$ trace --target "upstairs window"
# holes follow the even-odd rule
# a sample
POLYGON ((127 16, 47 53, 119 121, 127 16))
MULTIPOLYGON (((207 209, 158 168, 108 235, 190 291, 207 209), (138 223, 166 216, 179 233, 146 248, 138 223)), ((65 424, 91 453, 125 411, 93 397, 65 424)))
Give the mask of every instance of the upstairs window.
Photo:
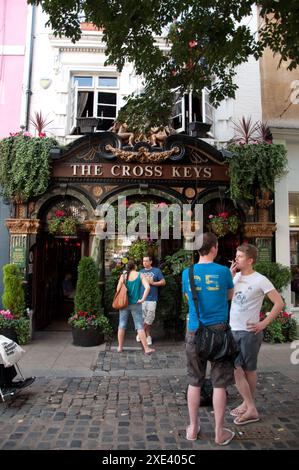
POLYGON ((70 103, 70 112, 71 132, 73 132, 77 126, 77 118, 95 117, 101 119, 95 131, 104 131, 109 129, 112 125, 117 116, 118 108, 118 96, 119 82, 118 77, 105 75, 82 75, 73 75, 70 103))

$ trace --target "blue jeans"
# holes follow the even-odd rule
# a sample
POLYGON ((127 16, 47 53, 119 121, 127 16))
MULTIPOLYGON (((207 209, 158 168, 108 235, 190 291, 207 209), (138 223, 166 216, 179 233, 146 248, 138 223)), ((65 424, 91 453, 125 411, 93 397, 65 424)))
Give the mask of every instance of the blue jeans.
POLYGON ((143 329, 142 307, 142 304, 131 304, 125 309, 123 309, 119 310, 119 324, 118 328, 121 329, 126 329, 128 319, 130 312, 132 315, 135 327, 135 330, 139 330, 143 329))

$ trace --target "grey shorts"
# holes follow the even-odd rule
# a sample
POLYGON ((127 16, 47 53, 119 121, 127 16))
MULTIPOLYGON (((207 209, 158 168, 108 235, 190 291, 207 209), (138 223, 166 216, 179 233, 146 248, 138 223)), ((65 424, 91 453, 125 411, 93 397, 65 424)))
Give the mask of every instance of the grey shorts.
POLYGON ((232 331, 235 340, 239 347, 240 352, 235 361, 235 367, 241 366, 244 370, 251 371, 255 371, 257 368, 257 359, 258 355, 263 339, 263 330, 257 334, 251 332, 243 331, 232 331))
POLYGON ((143 321, 148 325, 152 325, 154 321, 157 303, 156 301, 145 301, 142 303, 142 307, 143 321))
MULTIPOLYGON (((206 376, 207 360, 202 359, 197 355, 194 339, 194 332, 187 332, 185 340, 187 361, 187 372, 188 384, 197 387, 201 387, 206 376)), ((210 376, 213 388, 225 388, 235 383, 234 374, 234 367, 232 361, 223 361, 219 362, 211 362, 211 369, 210 376)))

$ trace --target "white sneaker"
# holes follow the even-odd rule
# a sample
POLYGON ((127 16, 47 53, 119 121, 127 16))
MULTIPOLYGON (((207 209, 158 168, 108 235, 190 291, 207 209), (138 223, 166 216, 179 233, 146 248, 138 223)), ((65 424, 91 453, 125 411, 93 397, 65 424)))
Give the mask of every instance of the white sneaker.
POLYGON ((141 342, 141 341, 138 334, 137 333, 136 340, 137 342, 141 342))
POLYGON ((148 346, 152 345, 152 337, 151 336, 147 336, 147 345, 150 345, 148 346))

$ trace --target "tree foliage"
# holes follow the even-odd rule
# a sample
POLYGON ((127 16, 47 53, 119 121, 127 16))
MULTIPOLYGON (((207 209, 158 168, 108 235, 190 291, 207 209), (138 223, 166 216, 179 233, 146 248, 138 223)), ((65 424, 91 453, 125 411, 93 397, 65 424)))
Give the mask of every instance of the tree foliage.
MULTIPOLYGON (((144 0, 137 1, 132 0, 27 0, 32 4, 41 4, 43 9, 49 16, 48 24, 53 28, 55 35, 69 37, 74 43, 81 38, 80 20, 84 14, 84 21, 91 22, 103 30, 103 39, 106 43, 107 64, 115 64, 120 72, 126 61, 133 63, 137 74, 142 75, 147 85, 142 96, 129 104, 139 108, 145 102, 149 104, 147 108, 151 109, 150 105, 161 92, 161 103, 168 90, 177 88, 181 93, 191 89, 198 95, 205 86, 211 89, 211 98, 216 106, 224 97, 234 97, 236 86, 234 82, 235 67, 245 62, 252 56, 258 59, 267 46, 276 54, 280 54, 281 61, 287 61, 289 70, 295 68, 299 62, 299 5, 297 0, 259 0, 259 22, 258 31, 253 31, 249 28, 252 15, 252 7, 256 2, 249 0, 144 0), (156 38, 163 36, 167 47, 161 48, 156 38)), ((163 115, 163 124, 167 123, 163 115)))
POLYGON ((4 292, 2 298, 3 305, 5 309, 9 310, 13 315, 15 319, 19 319, 24 313, 25 307, 25 295, 23 285, 23 277, 19 269, 16 265, 12 264, 7 264, 3 266, 3 276, 4 292))

